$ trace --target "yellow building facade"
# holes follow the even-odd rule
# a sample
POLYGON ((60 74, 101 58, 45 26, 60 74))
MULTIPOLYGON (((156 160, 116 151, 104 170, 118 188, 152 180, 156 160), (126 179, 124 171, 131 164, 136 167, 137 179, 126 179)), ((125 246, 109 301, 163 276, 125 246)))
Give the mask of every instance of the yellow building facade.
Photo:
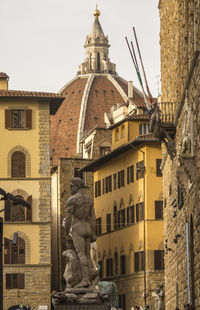
POLYGON ((162 177, 160 169, 161 157, 161 148, 160 144, 152 135, 148 133, 148 115, 135 115, 112 126, 112 152, 86 166, 84 171, 94 171, 94 203, 97 222, 97 235, 98 255, 101 277, 103 279, 114 281, 117 285, 119 298, 119 306, 123 309, 130 309, 134 306, 143 306, 145 303, 154 306, 155 296, 154 290, 163 279, 163 271, 164 267, 163 256, 163 221, 162 182, 162 177))
MULTIPOLYGON (((3 309, 6 310, 14 306, 21 304, 32 309, 38 309, 41 305, 50 310, 51 302, 51 224, 50 199, 50 132, 49 128, 50 118, 50 114, 55 113, 57 106, 62 102, 62 98, 58 94, 48 93, 13 91, 3 87, 0 90, 0 138, 2 142, 1 152, 0 179, 0 187, 15 196, 22 198, 30 204, 31 208, 30 210, 20 205, 13 205, 11 200, 0 201, 0 209, 6 209, 1 213, 3 218, 3 309), (18 236, 14 249, 12 241, 16 232, 18 236)), ((7 78, 5 76, 4 83, 7 78)))

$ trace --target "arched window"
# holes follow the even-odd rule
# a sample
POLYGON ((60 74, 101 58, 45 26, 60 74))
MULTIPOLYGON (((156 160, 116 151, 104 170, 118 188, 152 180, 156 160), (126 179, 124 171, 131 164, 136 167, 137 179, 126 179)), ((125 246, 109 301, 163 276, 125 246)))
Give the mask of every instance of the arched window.
POLYGON ((97 56, 97 70, 100 70, 100 53, 98 53, 97 56))
POLYGON ((119 220, 118 225, 120 227, 124 227, 126 224, 126 220, 125 211, 124 202, 123 198, 121 198, 120 203, 120 210, 118 212, 118 222, 119 220))
POLYGON ((19 237, 18 236, 17 241, 15 246, 13 246, 12 240, 10 240, 6 238, 4 238, 4 264, 25 264, 25 240, 19 237))
POLYGON ((114 202, 113 213, 113 217, 114 229, 117 229, 117 206, 116 202, 114 202))
MULTIPOLYGON (((17 205, 14 205, 12 201, 8 199, 8 200, 5 201, 5 221, 16 222, 32 221, 32 196, 27 197, 27 201, 30 205, 30 209, 26 208, 22 205, 21 204, 17 205)), ((19 195, 15 196, 24 199, 24 197, 23 197, 19 195)))
POLYGON ((26 158, 24 153, 19 151, 17 151, 13 153, 11 159, 11 177, 18 177, 22 178, 26 177, 26 158))
POLYGON ((110 250, 107 258, 106 261, 106 277, 112 277, 113 275, 113 263, 111 251, 110 250))
POLYGON ((114 275, 118 275, 118 254, 119 253, 115 252, 114 257, 114 275))
POLYGON ((121 127, 121 138, 124 138, 125 136, 125 126, 123 124, 121 127))
POLYGON ((130 263, 129 268, 130 268, 129 271, 131 273, 135 272, 134 271, 134 254, 133 247, 130 247, 129 254, 129 265, 130 263))
POLYGON ((123 249, 122 251, 121 249, 120 260, 120 274, 126 274, 126 256, 123 249))

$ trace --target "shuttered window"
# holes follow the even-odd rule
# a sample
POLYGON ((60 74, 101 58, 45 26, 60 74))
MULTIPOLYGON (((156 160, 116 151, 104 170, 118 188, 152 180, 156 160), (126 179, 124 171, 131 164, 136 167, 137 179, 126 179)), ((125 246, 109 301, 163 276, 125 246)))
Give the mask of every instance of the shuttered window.
POLYGON ((126 255, 121 255, 120 258, 120 274, 126 274, 126 255))
POLYGON ((143 202, 141 203, 136 204, 136 222, 143 220, 144 220, 144 204, 143 202))
POLYGON ((162 172, 160 167, 161 165, 162 159, 156 159, 156 176, 161 177, 162 176, 162 172))
POLYGON ((108 258, 107 260, 106 258, 106 277, 110 277, 113 276, 113 263, 112 258, 108 258))
POLYGON ((161 200, 157 200, 159 201, 155 201, 155 218, 156 220, 163 219, 163 201, 161 200))
MULTIPOLYGON (((12 201, 8 199, 8 200, 5 201, 5 221, 8 222, 8 221, 15 222, 31 221, 32 219, 32 195, 30 195, 27 199, 26 201, 30 204, 30 209, 26 208, 22 205, 13 205, 12 201)), ((15 196, 23 199, 25 199, 21 196, 15 196)))
POLYGON ((117 222, 118 224, 117 219, 117 206, 114 206, 113 215, 114 229, 117 229, 117 222))
POLYGON ((24 289, 25 287, 25 275, 23 274, 6 274, 6 289, 24 289))
POLYGON ((13 153, 11 159, 11 176, 16 178, 17 177, 23 178, 26 177, 26 158, 24 153, 19 151, 17 151, 13 153))
POLYGON ((100 235, 102 231, 101 226, 101 218, 102 217, 96 219, 96 234, 99 235, 100 235))
POLYGON ((107 232, 110 232, 111 230, 111 215, 109 212, 107 215, 107 232))
POLYGON ((135 251, 134 256, 135 272, 144 270, 144 252, 142 251, 140 252, 136 252, 135 251))
POLYGON ((164 251, 162 250, 155 250, 154 253, 154 269, 157 270, 163 270, 164 268, 164 251))
POLYGON ((4 238, 4 245, 5 243, 4 252, 4 264, 25 264, 25 240, 19 237, 18 236, 17 241, 15 248, 12 243, 12 240, 6 239, 8 238, 4 238))
POLYGON ((26 110, 14 109, 12 110, 5 110, 5 128, 8 129, 31 129, 32 127, 32 110, 28 109, 26 110))

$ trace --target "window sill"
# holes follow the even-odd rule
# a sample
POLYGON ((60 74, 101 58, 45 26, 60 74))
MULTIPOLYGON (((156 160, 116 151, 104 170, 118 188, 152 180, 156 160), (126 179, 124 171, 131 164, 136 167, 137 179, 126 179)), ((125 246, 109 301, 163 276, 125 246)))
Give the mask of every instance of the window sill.
POLYGON ((12 131, 25 131, 33 129, 31 128, 6 128, 7 130, 12 131))

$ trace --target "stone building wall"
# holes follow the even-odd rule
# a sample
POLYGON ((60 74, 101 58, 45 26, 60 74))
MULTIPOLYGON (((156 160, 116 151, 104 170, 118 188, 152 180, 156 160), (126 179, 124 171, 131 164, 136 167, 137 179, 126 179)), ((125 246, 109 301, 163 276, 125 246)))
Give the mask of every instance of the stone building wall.
POLYGON ((30 306, 32 310, 38 309, 39 305, 48 305, 50 308, 51 301, 51 297, 50 293, 51 287, 50 288, 51 280, 50 282, 51 274, 51 265, 43 264, 39 265, 40 266, 34 265, 12 265, 12 272, 10 266, 4 265, 4 275, 3 284, 5 288, 5 274, 12 273, 25 273, 25 289, 21 290, 20 289, 4 290, 4 309, 6 310, 15 305, 24 304, 22 305, 30 306))
POLYGON ((182 309, 189 303, 198 309, 200 306, 200 276, 199 272, 200 264, 199 256, 200 248, 200 240, 199 236, 200 228, 200 217, 199 194, 200 186, 199 177, 200 164, 199 160, 200 152, 199 122, 200 118, 199 108, 200 98, 199 88, 200 74, 200 55, 199 50, 200 22, 200 5, 199 1, 179 0, 174 1, 161 0, 160 5, 161 31, 160 35, 161 53, 161 71, 162 93, 162 102, 172 101, 176 103, 176 113, 174 125, 176 126, 176 134, 174 139, 176 148, 176 157, 172 160, 166 156, 166 150, 163 146, 163 159, 162 163, 163 175, 163 192, 165 204, 164 215, 164 231, 166 248, 165 253, 165 295, 166 309, 182 309), (187 224, 189 229, 188 234, 188 239, 186 236, 187 224), (183 205, 181 205, 181 190, 182 194, 183 205), (187 253, 187 241, 188 240, 189 250, 187 253), (178 197, 178 184, 179 186, 179 200, 178 197), (188 278, 188 267, 189 269, 189 281, 188 278))

